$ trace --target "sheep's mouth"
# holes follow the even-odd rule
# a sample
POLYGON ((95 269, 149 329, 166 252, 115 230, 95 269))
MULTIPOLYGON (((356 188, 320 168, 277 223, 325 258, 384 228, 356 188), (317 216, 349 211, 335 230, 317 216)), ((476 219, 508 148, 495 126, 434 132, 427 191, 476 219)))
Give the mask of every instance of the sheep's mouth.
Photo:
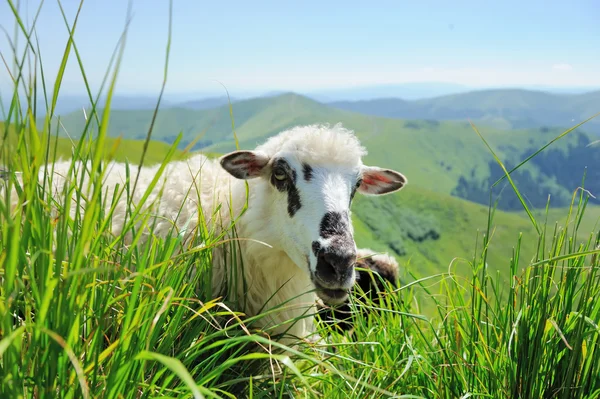
POLYGON ((340 304, 346 301, 349 293, 347 289, 338 289, 326 288, 321 285, 316 281, 312 280, 316 288, 317 295, 327 304, 333 305, 340 304))

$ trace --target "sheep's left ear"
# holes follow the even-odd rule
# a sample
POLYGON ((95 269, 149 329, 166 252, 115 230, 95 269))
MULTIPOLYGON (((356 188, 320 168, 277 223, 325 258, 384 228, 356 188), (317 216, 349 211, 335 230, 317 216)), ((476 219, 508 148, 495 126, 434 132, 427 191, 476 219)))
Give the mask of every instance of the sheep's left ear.
POLYGON ((367 195, 382 195, 398 191, 407 184, 407 178, 402 174, 393 170, 370 166, 363 166, 361 171, 362 175, 362 182, 357 190, 359 193, 367 195))
POLYGON ((225 170, 233 176, 239 179, 250 179, 262 176, 263 175, 264 169, 269 163, 269 158, 266 154, 256 151, 249 151, 242 150, 238 151, 235 151, 225 155, 220 158, 220 164, 225 170))

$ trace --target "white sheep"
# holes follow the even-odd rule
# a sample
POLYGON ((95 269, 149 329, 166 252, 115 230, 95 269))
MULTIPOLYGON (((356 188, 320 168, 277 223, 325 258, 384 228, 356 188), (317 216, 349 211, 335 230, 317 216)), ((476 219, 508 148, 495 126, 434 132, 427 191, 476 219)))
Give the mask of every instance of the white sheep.
MULTIPOLYGON (((356 279, 354 266, 357 253, 350 216, 350 205, 356 192, 368 195, 380 195, 395 192, 406 184, 407 180, 401 173, 388 169, 364 165, 361 158, 367 153, 352 132, 338 124, 332 127, 317 125, 295 127, 272 137, 252 151, 235 151, 223 156, 217 161, 198 155, 168 164, 159 183, 144 205, 157 219, 148 223, 140 244, 150 235, 165 237, 175 226, 178 231, 186 229, 185 240, 191 238, 199 217, 203 217, 214 234, 225 231, 225 239, 237 236, 241 261, 232 266, 229 245, 219 245, 213 249, 212 284, 214 297, 221 296, 228 290, 239 310, 250 316, 287 302, 280 310, 261 319, 261 327, 275 326, 273 333, 278 334, 287 330, 288 338, 309 338, 314 332, 313 314, 316 310, 317 295, 329 304, 344 302, 356 279), (235 236, 231 228, 231 220, 241 213, 247 199, 248 208, 235 224, 235 236), (246 284, 231 284, 230 275, 243 275, 246 284), (300 319, 291 326, 289 321, 296 318, 300 319), (250 191, 246 197, 246 180, 250 191), (227 270, 231 266, 238 270, 227 270)), ((125 185, 125 164, 109 163, 103 189, 105 206, 110 207, 115 185, 125 185)), ((133 206, 137 203, 158 171, 158 166, 143 167, 133 198, 133 206)), ((126 195, 120 195, 112 219, 112 232, 117 235, 121 233, 126 212, 126 195)), ((71 161, 56 161, 54 165, 54 195, 61 193, 71 161)), ((128 232, 125 244, 132 242, 128 232)), ((42 167, 40 179, 46 171, 42 167)), ((71 216, 76 208, 71 205, 71 216)), ((138 168, 132 167, 132 176, 138 168)), ((83 188, 87 186, 87 173, 83 188)))

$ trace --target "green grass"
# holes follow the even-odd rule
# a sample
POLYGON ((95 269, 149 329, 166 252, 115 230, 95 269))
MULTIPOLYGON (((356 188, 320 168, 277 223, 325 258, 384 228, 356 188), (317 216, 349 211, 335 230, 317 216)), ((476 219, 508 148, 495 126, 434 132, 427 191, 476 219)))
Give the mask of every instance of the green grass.
MULTIPOLYGON (((539 232, 520 215, 497 212, 447 196, 441 204, 436 195, 417 186, 370 209, 368 199, 358 200, 355 214, 358 238, 366 245, 381 246, 383 232, 367 227, 371 210, 375 221, 389 214, 412 222, 397 221, 402 234, 425 235, 420 225, 443 234, 428 248, 441 247, 438 262, 449 262, 447 270, 432 275, 419 263, 428 256, 427 246, 418 249, 405 242, 412 276, 377 302, 363 304, 357 296, 352 306, 370 306, 383 310, 366 317, 357 313, 353 337, 332 332, 324 344, 299 344, 298 349, 285 352, 262 331, 227 308, 227 298, 213 299, 206 295, 211 259, 208 248, 219 239, 201 228, 199 234, 206 247, 172 256, 181 243, 176 235, 125 250, 119 248, 127 229, 118 238, 107 235, 111 216, 102 209, 102 161, 117 157, 107 133, 110 104, 103 104, 94 140, 83 139, 64 151, 50 148, 61 143, 48 138, 50 123, 36 123, 36 114, 23 103, 12 101, 9 120, 0 128, 2 157, 9 169, 23 173, 18 208, 9 208, 5 192, 0 198, 0 398, 171 398, 234 397, 267 398, 295 397, 356 398, 404 397, 409 398, 600 398, 600 285, 599 276, 600 230, 588 224, 588 210, 597 218, 597 209, 587 209, 585 196, 576 197, 573 207, 548 217, 534 212, 539 232), (77 181, 62 196, 87 201, 86 211, 72 219, 67 212, 52 213, 50 199, 41 188, 53 182, 32 180, 41 164, 62 153, 74 153, 74 159, 90 160, 95 166, 92 187, 77 187, 77 181), (435 314, 425 316, 415 301, 431 302, 435 314), (451 254, 453 240, 467 241, 456 254, 451 254), (459 265, 450 267, 449 257, 465 258, 459 265), (186 276, 193 266, 201 272, 192 277, 186 276), (501 246, 494 241, 503 235, 501 246), (426 208, 431 218, 421 215, 426 208)), ((15 68, 15 85, 42 95, 23 64, 15 68)), ((150 131, 138 154, 121 153, 133 164, 136 159, 152 160, 150 131)), ((109 102, 114 88, 119 55, 105 82, 109 102)), ((163 164, 179 155, 173 146, 155 158, 163 164)), ((32 35, 32 46, 13 56, 20 61, 37 47, 32 35)), ((61 79, 60 72, 48 103, 55 103, 61 79)), ((75 44, 71 41, 64 56, 77 57, 75 44)), ((16 185, 15 175, 10 174, 7 185, 16 185)), ((134 165, 129 184, 135 180, 134 165)))
MULTIPOLYGON (((128 162, 139 165, 142 155, 144 141, 107 137, 104 142, 103 153, 107 159, 113 159, 120 162, 128 162)), ((54 135, 48 137, 42 142, 40 142, 40 146, 49 149, 48 156, 49 159, 71 159, 73 155, 73 151, 77 146, 79 140, 60 137, 54 135)), ((172 145, 157 141, 151 141, 147 150, 147 154, 144 158, 143 165, 151 165, 161 163, 165 158, 172 145)), ((18 145, 17 134, 14 126, 7 127, 4 123, 0 122, 0 131, 7 134, 0 138, 0 143, 6 151, 15 151, 18 145)), ((189 153, 179 150, 175 151, 174 159, 181 159, 189 155, 189 153)))
MULTIPOLYGON (((501 271, 503 277, 508 277, 507 262, 510 260, 515 241, 521 233, 531 237, 536 231, 522 215, 496 211, 493 221, 488 222, 488 207, 466 201, 447 195, 442 195, 410 184, 397 195, 374 198, 357 196, 353 205, 354 220, 361 226, 367 221, 373 226, 357 230, 356 239, 358 245, 380 251, 394 251, 385 242, 390 238, 401 241, 407 254, 398 257, 404 269, 413 273, 420 278, 446 270, 454 260, 453 268, 459 275, 467 275, 471 269, 470 263, 477 246, 477 234, 485 234, 489 223, 491 228, 490 249, 488 260, 490 269, 501 271), (412 229, 416 227, 426 226, 426 230, 419 235, 411 234, 415 239, 399 234, 404 229, 412 229), (440 235, 434 239, 426 235, 430 230, 440 235), (374 235, 378 238, 369 239, 369 235, 374 235)), ((523 242, 521 250, 528 257, 533 256, 536 248, 536 242, 523 242)))
MULTIPOLYGON (((549 224, 553 224, 557 223, 563 228, 567 225, 570 229, 577 221, 572 214, 568 219, 566 216, 569 212, 569 208, 552 208, 547 211, 538 210, 533 212, 537 217, 539 219, 547 218, 549 224)), ((600 230, 600 206, 594 206, 588 205, 585 216, 581 221, 578 229, 579 237, 581 238, 600 230)), ((524 216, 524 212, 520 213, 524 216)))

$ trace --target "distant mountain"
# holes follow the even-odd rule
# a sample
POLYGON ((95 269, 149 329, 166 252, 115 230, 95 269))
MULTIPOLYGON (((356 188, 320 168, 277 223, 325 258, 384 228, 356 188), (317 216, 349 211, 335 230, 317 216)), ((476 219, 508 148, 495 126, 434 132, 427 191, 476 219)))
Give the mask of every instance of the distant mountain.
POLYGON ((476 87, 460 84, 441 82, 414 82, 410 83, 377 85, 318 90, 312 91, 301 91, 300 93, 321 102, 348 101, 359 101, 372 100, 384 98, 398 98, 411 101, 414 100, 420 100, 456 94, 462 94, 475 91, 517 90, 538 91, 542 91, 551 94, 581 94, 593 91, 600 90, 600 87, 560 87, 541 85, 521 85, 517 87, 510 88, 492 87, 476 87))
POLYGON ((519 87, 521 89, 539 91, 543 91, 551 93, 560 94, 582 94, 586 93, 600 90, 600 87, 596 86, 594 87, 587 86, 559 87, 543 85, 524 85, 519 87))
POLYGON ((225 96, 220 97, 212 97, 199 99, 176 104, 174 107, 184 108, 189 109, 202 110, 214 108, 231 103, 234 103, 238 100, 234 98, 229 98, 225 96))
POLYGON ((464 92, 471 89, 467 86, 458 84, 439 82, 419 82, 415 83, 393 84, 383 85, 363 86, 334 89, 326 89, 309 92, 303 92, 303 94, 320 102, 346 101, 369 100, 379 98, 389 98, 387 97, 402 98, 408 100, 413 100, 433 97, 464 92))
MULTIPOLYGON (((413 101, 395 98, 385 98, 363 101, 346 101, 334 102, 327 104, 337 108, 370 115, 404 119, 455 120, 465 121, 470 119, 482 124, 506 129, 517 128, 536 128, 547 126, 568 128, 590 117, 600 111, 600 91, 577 94, 556 94, 539 91, 516 89, 498 89, 496 90, 483 90, 413 101)), ((585 129, 596 135, 600 135, 600 117, 587 123, 585 129)))
MULTIPOLYGON (((465 85, 441 82, 412 82, 414 83, 390 84, 322 89, 318 90, 299 90, 299 94, 323 103, 335 103, 360 102, 401 99, 410 102, 418 100, 435 100, 439 97, 458 95, 466 95, 476 92, 484 92, 488 93, 517 91, 542 92, 547 95, 570 95, 584 94, 595 91, 600 91, 600 88, 582 87, 558 87, 535 85, 523 85, 518 88, 512 89, 491 88, 479 89, 465 85)), ((166 91, 161 102, 161 107, 165 109, 179 107, 195 109, 207 109, 219 106, 227 103, 225 89, 220 90, 177 92, 166 91)), ((158 97, 158 92, 154 94, 137 94, 118 91, 114 94, 111 108, 115 110, 151 109, 155 107, 158 97)), ((86 108, 91 104, 83 89, 78 94, 66 93, 60 95, 55 114, 60 115, 86 108)), ((251 99, 277 96, 289 92, 284 90, 255 90, 228 88, 228 92, 232 102, 251 99)), ((12 93, 12 88, 0 87, 0 104, 6 109, 10 100, 5 93, 12 93)), ((45 112, 44 99, 38 98, 38 115, 43 116, 45 112)), ((100 106, 106 101, 104 96, 100 101, 100 106)))
MULTIPOLYGON (((130 110, 150 110, 155 108, 158 100, 158 96, 136 96, 116 95, 111 98, 111 109, 130 110)), ((88 97, 77 95, 59 95, 54 114, 57 115, 63 115, 75 112, 82 114, 83 109, 87 110, 91 107, 91 103, 88 97)), ((38 116, 42 117, 46 115, 46 101, 42 98, 38 98, 36 111, 38 116)), ((174 106, 174 103, 164 99, 161 102, 161 108, 166 108, 174 106)), ((7 112, 11 100, 7 98, 2 98, 4 108, 7 112)), ((104 107, 106 101, 106 97, 101 97, 98 103, 98 107, 104 107)), ((48 100, 48 108, 51 104, 50 97, 48 100)), ((3 119, 0 111, 0 120, 3 119)))
MULTIPOLYGON (((233 107, 233 121, 237 131, 242 125, 250 137, 262 137, 299 123, 325 119, 335 121, 339 115, 345 115, 350 113, 322 105, 305 97, 294 94, 286 94, 278 96, 264 97, 237 101, 233 107)), ((186 145, 197 137, 201 137, 195 148, 201 148, 216 143, 225 141, 233 143, 232 119, 229 104, 209 109, 194 109, 179 107, 161 109, 154 124, 152 138, 170 143, 174 141, 177 135, 182 131, 185 137, 181 145, 186 145)), ((124 110, 112 109, 108 131, 111 136, 121 136, 131 139, 142 139, 146 137, 153 115, 153 110, 124 110)), ((79 111, 62 116, 60 129, 54 121, 54 127, 62 136, 80 137, 84 130, 86 123, 83 113, 79 111)), ((97 124, 94 119, 89 125, 92 132, 97 131, 97 124)))

